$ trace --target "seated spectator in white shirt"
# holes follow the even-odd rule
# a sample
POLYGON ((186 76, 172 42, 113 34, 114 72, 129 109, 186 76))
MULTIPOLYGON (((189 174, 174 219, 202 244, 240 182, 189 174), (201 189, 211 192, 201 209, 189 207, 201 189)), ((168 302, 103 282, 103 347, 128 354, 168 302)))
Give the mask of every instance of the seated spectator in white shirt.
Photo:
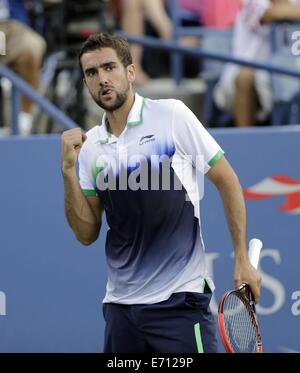
MULTIPOLYGON (((241 66, 232 64, 227 64, 215 89, 214 94, 215 103, 222 110, 233 113, 234 117, 235 125, 241 127, 252 126, 267 119, 271 112, 272 108, 272 95, 270 79, 270 74, 266 71, 241 66)), ((233 57, 262 63, 267 62, 271 54, 270 29, 270 23, 283 20, 300 20, 300 0, 243 0, 243 5, 237 17, 234 28, 233 47, 233 57)))

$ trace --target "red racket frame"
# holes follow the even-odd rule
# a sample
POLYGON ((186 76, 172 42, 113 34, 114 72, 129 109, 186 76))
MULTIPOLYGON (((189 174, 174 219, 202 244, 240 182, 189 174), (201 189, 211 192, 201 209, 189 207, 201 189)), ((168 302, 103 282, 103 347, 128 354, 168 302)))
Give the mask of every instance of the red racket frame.
MULTIPOLYGON (((257 344, 258 344, 256 353, 262 353, 263 351, 260 332, 258 323, 256 317, 255 313, 252 308, 249 301, 239 287, 239 289, 226 292, 223 296, 219 305, 218 314, 218 326, 221 339, 226 352, 231 353, 235 353, 235 352, 227 336, 225 325, 223 310, 223 306, 226 299, 230 294, 235 293, 241 300, 245 305, 250 315, 256 334, 257 340, 257 344)), ((249 293, 252 291, 248 288, 249 293)))

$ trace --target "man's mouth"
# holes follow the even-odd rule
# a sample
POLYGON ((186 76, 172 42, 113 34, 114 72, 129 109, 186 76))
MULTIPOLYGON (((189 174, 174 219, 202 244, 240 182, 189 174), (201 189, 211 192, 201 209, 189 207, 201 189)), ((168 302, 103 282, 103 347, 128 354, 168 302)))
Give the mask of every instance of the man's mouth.
POLYGON ((108 89, 103 89, 101 93, 102 98, 103 97, 106 97, 111 96, 111 95, 113 91, 111 88, 106 88, 108 89))

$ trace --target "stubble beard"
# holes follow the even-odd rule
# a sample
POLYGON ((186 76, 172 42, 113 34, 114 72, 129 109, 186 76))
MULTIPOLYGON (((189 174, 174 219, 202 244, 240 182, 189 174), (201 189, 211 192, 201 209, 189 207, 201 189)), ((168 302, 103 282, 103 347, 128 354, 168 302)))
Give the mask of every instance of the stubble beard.
POLYGON ((96 95, 92 95, 93 98, 96 104, 100 107, 106 111, 111 112, 112 112, 120 108, 125 102, 128 96, 129 88, 129 83, 128 85, 124 91, 122 92, 115 91, 116 95, 116 99, 111 103, 106 104, 100 97, 100 93, 99 93, 96 95))

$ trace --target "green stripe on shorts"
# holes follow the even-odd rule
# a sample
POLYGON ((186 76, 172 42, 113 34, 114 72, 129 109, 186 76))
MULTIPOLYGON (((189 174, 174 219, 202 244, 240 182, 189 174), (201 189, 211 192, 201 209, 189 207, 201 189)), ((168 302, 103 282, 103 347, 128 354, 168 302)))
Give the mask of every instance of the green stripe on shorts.
POLYGON ((196 324, 194 324, 194 330, 195 336, 197 347, 198 353, 204 353, 202 341, 200 328, 200 324, 198 323, 196 324))

